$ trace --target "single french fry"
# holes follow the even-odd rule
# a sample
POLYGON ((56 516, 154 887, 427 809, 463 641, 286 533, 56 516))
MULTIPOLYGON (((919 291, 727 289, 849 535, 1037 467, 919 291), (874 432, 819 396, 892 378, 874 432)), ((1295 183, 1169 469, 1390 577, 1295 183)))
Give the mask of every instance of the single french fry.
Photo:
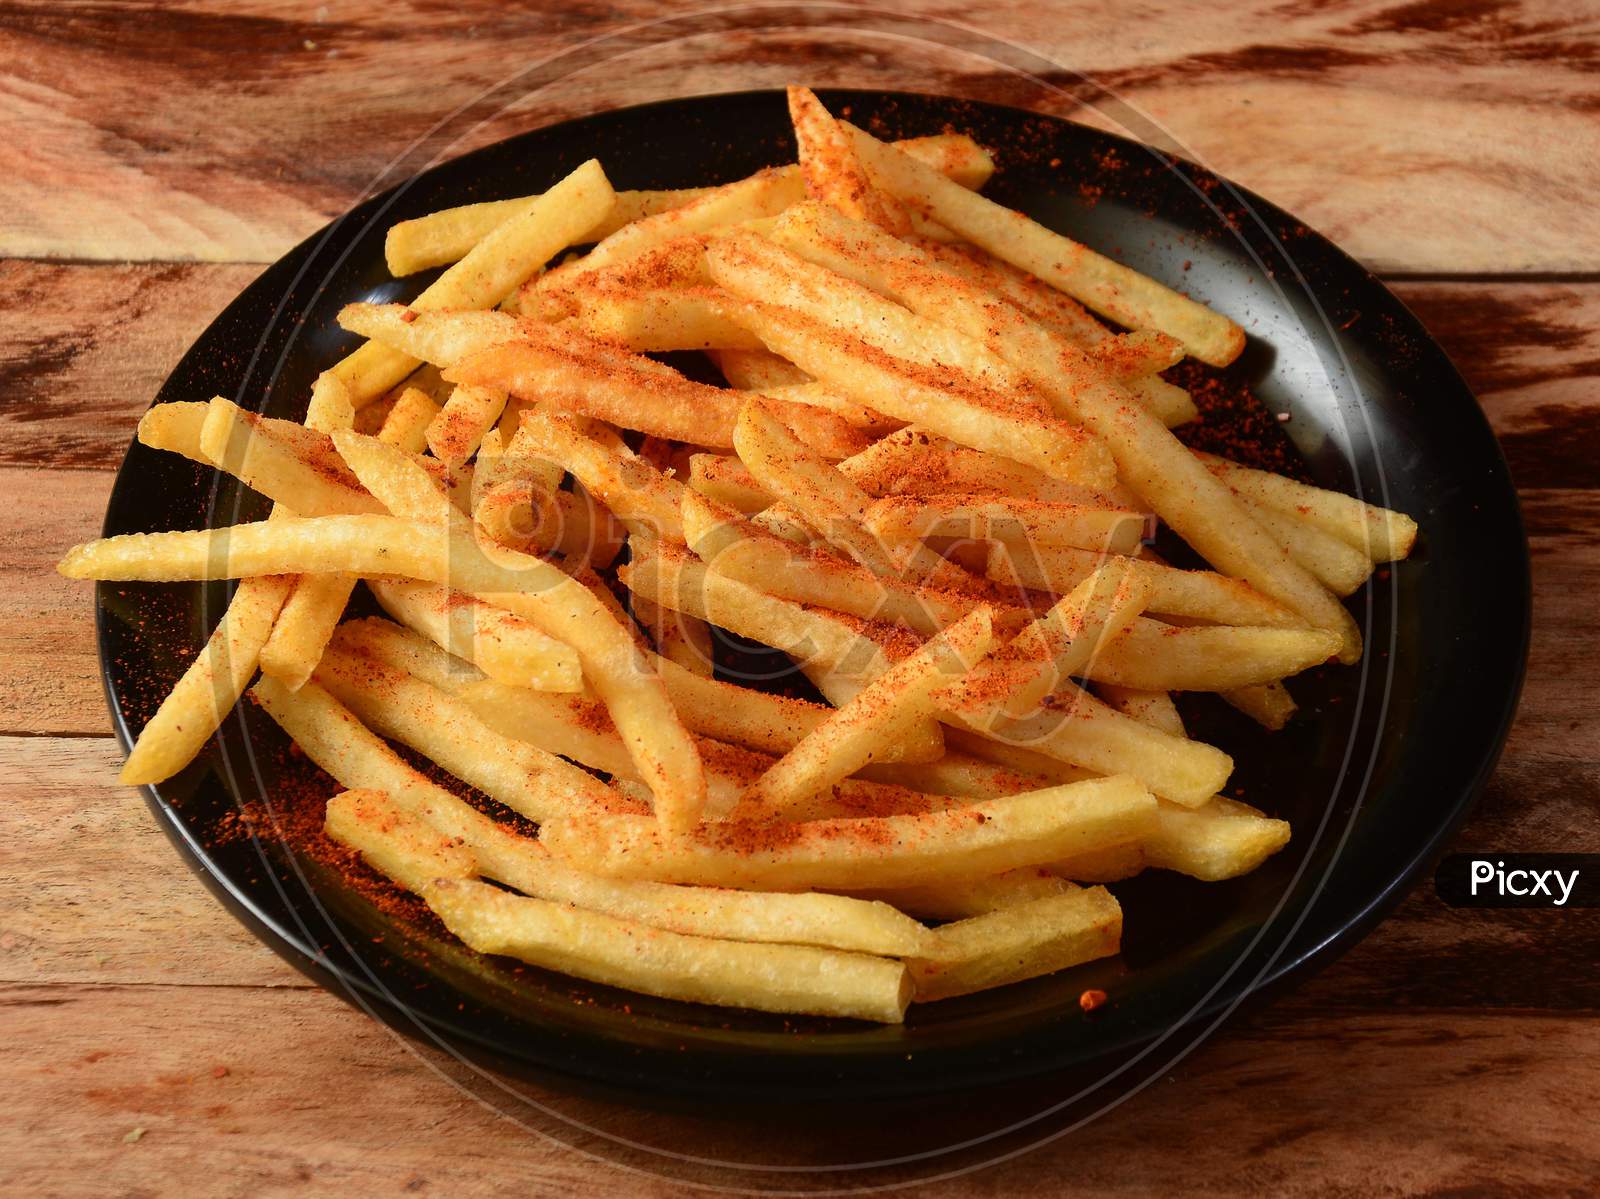
POLYGON ((1219 694, 1222 699, 1269 730, 1280 730, 1287 724, 1298 707, 1282 681, 1222 690, 1219 694))
POLYGON ((1143 690, 1102 682, 1096 684, 1095 690, 1102 700, 1115 710, 1163 732, 1179 737, 1187 737, 1184 724, 1170 693, 1164 690, 1143 690))
POLYGON ((378 513, 385 509, 365 490, 339 456, 328 435, 287 421, 273 421, 241 408, 220 396, 212 400, 201 433, 201 451, 221 468, 288 509, 302 515, 378 513))
POLYGON ((1111 883, 1134 877, 1144 871, 1149 864, 1143 841, 1128 842, 1078 855, 1051 864, 1050 870, 1061 877, 1083 885, 1111 883))
POLYGON ((1141 619, 1105 643, 1083 671, 1087 678, 1142 690, 1222 691, 1279 680, 1333 659, 1338 649, 1338 636, 1326 630, 1307 628, 1259 628, 1235 626, 1174 626, 1141 619))
POLYGON ((1131 554, 1140 546, 1146 526, 1145 513, 1115 508, 1094 508, 1075 504, 1016 499, 1007 496, 961 495, 905 496, 886 496, 873 502, 864 516, 869 530, 886 541, 954 537, 1031 546, 1067 545, 1115 554, 1131 554))
POLYGON ((414 387, 407 387, 390 409, 376 435, 384 442, 412 453, 421 453, 428 448, 427 429, 442 410, 426 392, 414 387))
MULTIPOLYGON (((512 293, 520 283, 561 250, 577 241, 598 223, 613 206, 614 194, 597 160, 588 160, 522 211, 499 225, 410 303, 411 310, 491 309, 512 293)), ((352 402, 358 407, 373 400, 408 376, 421 360, 379 342, 369 342, 342 360, 332 369, 349 390, 352 402)))
MULTIPOLYGON (((481 240, 511 218, 523 215, 540 196, 526 196, 512 199, 482 202, 436 211, 423 217, 399 222, 389 228, 385 240, 386 265, 392 275, 399 277, 459 261, 481 240)), ((671 190, 635 190, 615 192, 611 210, 583 235, 583 240, 600 240, 633 221, 684 206, 713 189, 703 187, 671 190)))
POLYGON ((948 748, 941 757, 927 763, 881 762, 862 768, 857 777, 903 787, 928 794, 955 798, 988 799, 1039 789, 1059 780, 1020 771, 948 748))
POLYGON ((611 795, 602 783, 583 770, 538 747, 500 735, 457 698, 360 652, 360 632, 348 636, 342 627, 318 666, 314 679, 373 731, 413 748, 491 798, 531 820, 540 821, 563 815, 601 811, 611 806, 611 795))
POLYGON ((369 578, 368 587, 391 617, 456 655, 476 664, 490 677, 512 685, 552 691, 579 691, 584 687, 579 659, 571 647, 547 635, 534 623, 474 597, 431 584, 369 578))
MULTIPOLYGON (((1232 758, 1214 746, 1171 736, 1117 712, 1070 684, 1036 717, 982 730, 989 739, 1101 774, 1130 774, 1159 795, 1191 808, 1205 802, 1223 788, 1232 770, 1232 758)), ((952 739, 953 746, 981 753, 981 744, 952 739)))
POLYGON ((659 437, 716 446, 730 446, 737 400, 727 391, 691 381, 670 368, 568 327, 537 326, 524 322, 514 339, 485 348, 458 361, 444 372, 451 381, 498 388, 513 393, 538 397, 542 404, 601 419, 624 428, 634 428, 659 437))
POLYGON ((741 390, 765 392, 774 389, 810 383, 809 375, 785 359, 764 349, 715 349, 710 355, 730 385, 741 390))
POLYGON ((609 876, 768 890, 886 888, 950 879, 981 877, 1045 862, 1143 835, 1153 817, 1156 801, 1131 777, 1088 781, 936 812, 899 816, 800 822, 786 825, 760 824, 706 825, 686 836, 664 837, 649 819, 606 815, 580 821, 560 819, 543 825, 540 838, 552 852, 582 869, 609 876))
POLYGON ((1290 558, 1337 595, 1346 596, 1359 589, 1369 579, 1375 563, 1366 553, 1295 514, 1290 515, 1264 505, 1251 504, 1250 515, 1267 534, 1280 545, 1290 558))
POLYGON ((904 912, 927 920, 956 921, 1069 893, 1078 890, 1072 883, 1044 868, 1023 868, 985 877, 937 882, 879 891, 859 891, 854 894, 888 903, 904 912))
POLYGON ((917 1001, 932 1001, 966 994, 1048 974, 1119 952, 1122 926, 1121 906, 1102 886, 1074 890, 948 924, 933 931, 929 953, 908 962, 917 1001))
POLYGON ((140 443, 148 447, 177 453, 203 465, 214 465, 201 447, 201 433, 210 409, 207 403, 181 401, 157 404, 147 410, 138 425, 137 438, 140 443))
POLYGON ((1289 516, 1299 518, 1380 562, 1399 560, 1408 556, 1417 536, 1417 523, 1406 515, 1337 492, 1319 488, 1268 472, 1248 468, 1211 455, 1200 455, 1206 466, 1241 496, 1289 516))
POLYGON ((910 992, 904 966, 892 959, 798 945, 760 944, 678 934, 591 911, 514 895, 481 883, 443 878, 426 889, 423 896, 449 929, 478 952, 505 955, 580 978, 668 998, 777 1012, 796 1012, 897 1023, 903 1019, 910 992))
POLYGON ((597 602, 591 593, 552 564, 530 555, 479 546, 466 519, 451 507, 426 474, 410 459, 372 439, 337 433, 336 446, 364 484, 389 506, 435 526, 445 549, 445 578, 428 579, 488 597, 489 601, 527 618, 578 652, 587 679, 605 702, 643 776, 659 802, 658 814, 665 826, 680 830, 694 824, 704 800, 703 772, 693 744, 674 711, 659 678, 639 652, 628 633, 597 602))
MULTIPOLYGON (((934 437, 913 426, 888 434, 863 451, 840 463, 838 469, 870 496, 970 494, 994 493, 1035 501, 1110 507, 1126 498, 1097 490, 1087 479, 1079 481, 1051 477, 1021 463, 934 437)), ((1103 482, 1103 476, 1095 475, 1095 482, 1103 482)))
MULTIPOLYGON (((1040 780, 1024 790, 1046 785, 1057 785, 1101 776, 1104 772, 1077 766, 1019 744, 1006 743, 964 728, 949 726, 944 732, 950 752, 962 753, 1022 777, 1040 780)), ((998 794, 1014 794, 1019 788, 1010 788, 998 794)))
POLYGON ((760 340, 725 316, 721 295, 713 289, 672 287, 626 287, 591 278, 579 281, 561 295, 572 310, 572 322, 587 333, 637 352, 661 352, 721 349, 759 350, 760 340))
POLYGON ((121 783, 144 786, 165 780, 189 764, 227 716, 255 673, 261 648, 296 580, 291 576, 271 576, 245 579, 237 589, 221 619, 201 651, 142 729, 119 775, 121 783))
POLYGON ((826 202, 854 219, 872 222, 898 235, 910 232, 910 218, 896 202, 877 190, 857 158, 850 139, 808 87, 787 88, 788 109, 797 140, 799 161, 807 192, 815 200, 826 202))
MULTIPOLYGON (((1304 621, 1298 614, 1261 594, 1242 580, 1209 571, 1183 570, 1145 559, 1127 558, 1125 566, 1143 579, 1151 592, 1150 610, 1161 615, 1209 621, 1220 624, 1271 627, 1303 627, 1304 621)), ((1000 583, 1063 595, 1104 564, 1107 556, 1099 552, 1066 546, 1019 545, 1013 542, 990 546, 987 576, 1000 583)))
POLYGON ((1251 872, 1290 841, 1290 826, 1286 821, 1269 818, 1253 807, 1218 795, 1202 806, 1188 807, 1160 802, 1154 826, 1140 838, 1149 865, 1182 873, 1204 881, 1219 881, 1251 872))
POLYGON ((412 892, 420 892, 424 886, 439 878, 473 878, 479 872, 476 858, 464 844, 439 832, 435 827, 393 802, 384 791, 355 789, 341 792, 328 801, 323 829, 331 839, 356 851, 373 868, 412 892))
POLYGON ((792 748, 746 792, 743 805, 747 810, 780 812, 810 798, 872 762, 884 760, 901 727, 932 714, 931 695, 955 675, 964 674, 994 644, 993 611, 981 607, 887 670, 792 748))
POLYGON ((949 187, 948 180, 847 123, 858 153, 878 183, 904 203, 993 254, 1032 273, 1110 319, 1132 329, 1152 329, 1175 337, 1195 356, 1212 365, 1225 366, 1239 355, 1246 340, 1242 329, 1226 317, 1141 274, 992 201, 964 189, 949 187))
POLYGON ((341 308, 337 318, 340 327, 443 370, 468 356, 517 336, 523 326, 514 314, 493 310, 419 310, 404 304, 350 303, 341 308))
POLYGON ((496 425, 507 403, 507 394, 494 388, 457 386, 425 431, 427 445, 436 457, 451 467, 460 467, 476 452, 485 434, 496 425))

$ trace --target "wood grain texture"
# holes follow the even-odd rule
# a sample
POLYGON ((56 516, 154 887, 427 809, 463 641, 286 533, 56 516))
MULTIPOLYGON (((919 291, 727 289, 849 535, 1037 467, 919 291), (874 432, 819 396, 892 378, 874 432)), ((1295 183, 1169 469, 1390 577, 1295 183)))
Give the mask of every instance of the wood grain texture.
MULTIPOLYGON (((183 869, 136 793, 119 787, 98 678, 89 590, 52 571, 63 547, 94 535, 133 425, 191 340, 266 262, 360 197, 373 179, 541 124, 645 100, 792 82, 950 92, 1072 117, 1181 151, 1260 191, 1384 272, 1483 279, 1398 282, 1397 289, 1461 366, 1500 436, 1521 492, 1534 554, 1535 624, 1528 687, 1503 763, 1456 845, 1463 850, 1594 848, 1600 733, 1594 710, 1600 581, 1600 245, 1590 231, 1600 149, 1600 13, 1577 6, 1509 0, 1251 0, 1241 5, 986 5, 877 5, 766 6, 696 14, 641 0, 542 7, 197 0, 181 5, 0 2, 0 475, 0 1036, 0 1191, 28 1194, 682 1195, 684 1181, 751 1182, 625 1157, 597 1139, 530 1132, 484 1108, 464 1073, 307 982, 244 931, 183 869), (465 114, 431 139, 423 134, 459 105, 465 114)), ((1173 1073, 1101 1122, 998 1168, 907 1192, 919 1195, 1585 1193, 1600 1174, 1592 1107, 1600 1076, 1600 912, 1456 912, 1423 885, 1349 955, 1268 1009, 1241 1016, 1173 1073)), ((769 1124, 533 1088, 531 1097, 649 1145, 773 1161, 873 1142, 872 1120, 827 1130, 821 1113, 778 1137, 769 1124)))
MULTIPOLYGON (((489 1112, 455 1086, 449 1065, 396 1043, 394 1034, 317 991, 59 985, 0 987, 0 1016, 14 1036, 7 1089, 0 1093, 0 1145, 16 1192, 165 1194, 189 1190, 202 1162, 208 1195, 424 1193, 460 1196, 611 1194, 652 1197, 685 1193, 680 1182, 629 1172, 585 1157, 489 1112), (70 1144, 83 1186, 59 1189, 61 1144, 70 1144), (315 1088, 288 1063, 315 1063, 315 1088), (170 1027, 181 1010, 182 1036, 170 1027), (265 1031, 241 1038, 241 1026, 265 1031)), ((1588 1101, 1600 1080, 1599 1037, 1589 1019, 1453 1012, 1340 1017, 1336 1039, 1318 1018, 1288 1013, 1258 1019, 1205 1047, 1178 1072, 1087 1129, 1000 1167, 909 1194, 1126 1195, 1188 1193, 1207 1195, 1463 1194, 1489 1178, 1528 1193, 1580 1193, 1600 1165, 1589 1130, 1588 1101)), ((699 1152, 738 1152, 740 1129, 690 1114, 625 1112, 596 1101, 572 1100, 567 1109, 619 1131, 656 1145, 693 1144, 699 1152)), ((712 1172, 665 1161, 659 1169, 701 1180, 712 1172)))
POLYGON ((1594 12, 1555 1, 1438 3, 1384 0, 1194 6, 1170 0, 1142 6, 1133 20, 1113 6, 988 5, 978 20, 966 4, 757 6, 701 12, 647 2, 563 4, 560 18, 488 4, 226 4, 213 0, 181 6, 9 2, 0 13, 0 123, 27 133, 0 142, 1 255, 39 257, 268 261, 358 198, 398 160, 410 167, 567 116, 676 95, 785 85, 893 87, 991 99, 1085 120, 1183 151, 1281 203, 1379 269, 1414 273, 1600 270, 1600 245, 1586 235, 1600 130, 1594 74, 1600 31, 1594 12))

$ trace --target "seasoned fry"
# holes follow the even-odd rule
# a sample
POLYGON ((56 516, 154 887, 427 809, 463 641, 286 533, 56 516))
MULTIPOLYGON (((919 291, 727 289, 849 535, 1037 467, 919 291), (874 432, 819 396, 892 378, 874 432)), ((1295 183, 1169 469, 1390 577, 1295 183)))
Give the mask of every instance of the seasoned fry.
POLYGON ((1170 693, 1164 690, 1142 690, 1101 682, 1096 684, 1095 691, 1106 704, 1121 713, 1170 735, 1180 737, 1186 737, 1185 726, 1170 693))
POLYGON ((1148 791, 1128 777, 1088 781, 926 814, 775 824, 703 825, 688 836, 665 838, 649 819, 606 815, 583 821, 555 820, 542 827, 541 838, 550 850, 582 869, 609 876, 752 889, 880 889, 951 879, 982 877, 1044 862, 1140 836, 1150 825, 1156 806, 1148 791))
POLYGON ((759 350, 760 340, 724 315, 724 297, 713 288, 627 287, 593 279, 580 280, 562 293, 563 301, 572 308, 572 322, 587 333, 637 352, 658 352, 718 349, 759 350))
POLYGON ((427 822, 394 803, 384 791, 357 789, 342 791, 327 802, 324 830, 331 839, 357 851, 371 867, 416 893, 438 878, 474 878, 479 870, 476 858, 461 842, 444 835, 427 822))
POLYGON ((1115 554, 1131 554, 1140 546, 1146 526, 1145 513, 1112 508, 1095 508, 1074 504, 985 496, 948 495, 942 496, 887 496, 873 502, 864 515, 868 529, 888 542, 937 537, 955 537, 1030 546, 1067 545, 1115 554))
MULTIPOLYGON (((1302 627, 1304 622, 1296 613, 1260 594, 1246 582, 1210 571, 1182 570, 1145 559, 1128 558, 1123 564, 1143 580, 1151 593, 1150 610, 1161 615, 1208 621, 1220 624, 1272 627, 1302 627)), ((1066 593, 1106 562, 1104 553, 1065 546, 1028 546, 1003 542, 990 548, 987 575, 997 582, 1049 592, 1066 593)))
POLYGON ((412 453, 421 453, 428 448, 427 430, 442 410, 426 392, 414 387, 407 387, 389 410, 377 432, 380 440, 412 453))
MULTIPOLYGON (((491 309, 512 293, 520 283, 561 250, 573 244, 597 224, 613 206, 614 194, 597 160, 588 160, 519 213, 499 225, 410 303, 411 310, 491 309)), ((380 342, 368 342, 332 368, 358 407, 371 402, 409 375, 422 360, 380 342)))
POLYGON ((1225 366, 1240 354, 1245 340, 1242 329, 1226 317, 1134 271, 981 196, 951 185, 944 177, 845 122, 860 155, 877 182, 903 202, 984 249, 1064 291, 1107 318, 1133 329, 1151 329, 1174 336, 1195 356, 1212 365, 1225 366))
POLYGON ((1240 495, 1283 514, 1299 518, 1381 563, 1407 558, 1418 534, 1416 522, 1403 514, 1363 502, 1353 497, 1301 483, 1284 476, 1243 467, 1211 455, 1200 455, 1206 466, 1240 495))
POLYGON ((918 1002, 944 999, 1047 974, 1114 953, 1119 951, 1123 917, 1119 903, 1101 886, 1072 891, 948 924, 934 931, 928 953, 908 962, 918 1002))
POLYGON ((884 759, 902 727, 932 714, 931 696, 954 675, 964 674, 989 650, 994 638, 992 611, 981 607, 882 674, 792 748, 744 794, 744 809, 780 812, 818 794, 873 761, 884 759))
POLYGON ((427 445, 434 455, 450 467, 460 467, 476 452, 484 436, 499 420, 507 401, 507 394, 492 388, 457 386, 425 431, 427 445))
POLYGON ((139 421, 137 440, 147 447, 175 452, 203 465, 214 465, 201 446, 201 432, 210 409, 208 404, 196 402, 171 402, 152 406, 139 421))
POLYGON ((126 785, 144 785, 163 781, 188 765, 228 714, 256 671, 259 654, 296 580, 291 576, 267 577, 245 579, 236 591, 223 616, 200 653, 143 728, 118 777, 126 785))
POLYGON ((394 619, 425 636, 444 649, 479 666, 490 677, 512 685, 552 691, 579 691, 584 687, 578 655, 568 646, 547 635, 533 622, 469 595, 425 583, 372 579, 367 584, 381 605, 394 619))
POLYGON ((800 165, 807 193, 814 199, 826 202, 855 219, 873 222, 892 232, 902 234, 910 231, 910 218, 895 201, 877 191, 857 158, 849 138, 809 88, 791 87, 787 90, 788 105, 797 140, 800 165))
POLYGON ((1278 730, 1285 727, 1298 707, 1282 681, 1237 688, 1226 689, 1218 693, 1226 702, 1270 730, 1278 730))
POLYGON ((426 889, 423 896, 449 929, 479 952, 505 955, 581 978, 669 998, 779 1012, 797 1012, 900 1023, 910 996, 905 967, 895 960, 797 945, 758 944, 676 934, 578 908, 517 896, 483 884, 461 880, 439 880, 426 889))
POLYGON ((501 549, 480 549, 464 517, 455 512, 416 463, 376 441, 348 433, 335 435, 338 449, 366 486, 388 505, 418 520, 443 523, 444 579, 434 575, 428 581, 449 582, 529 619, 579 653, 586 678, 606 704, 641 773, 657 798, 662 824, 679 831, 694 824, 704 800, 704 774, 694 746, 675 713, 659 679, 627 634, 587 589, 542 559, 501 549))
POLYGON ((861 891, 859 896, 887 902, 902 911, 927 920, 956 921, 1077 891, 1072 883, 1044 868, 1024 868, 982 878, 933 883, 881 891, 861 891))

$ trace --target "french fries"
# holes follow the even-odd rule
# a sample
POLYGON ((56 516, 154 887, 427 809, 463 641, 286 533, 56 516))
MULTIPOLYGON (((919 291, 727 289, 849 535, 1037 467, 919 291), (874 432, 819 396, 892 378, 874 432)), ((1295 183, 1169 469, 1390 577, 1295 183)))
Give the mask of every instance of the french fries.
POLYGON ((144 785, 164 781, 188 764, 219 726, 255 673, 261 648, 266 643, 276 618, 294 585, 295 577, 264 575, 243 580, 201 652, 143 728, 118 778, 127 785, 144 785))
POLYGON ((555 691, 578 691, 584 688, 579 658, 570 647, 544 633, 536 624, 497 606, 447 588, 390 579, 370 579, 369 588, 389 615, 452 653, 479 666, 486 675, 512 685, 555 691))
POLYGON ((1180 341, 1191 354, 1212 365, 1225 366, 1240 354, 1245 341, 1242 329, 1231 320, 1138 273, 977 194, 948 186, 948 180, 847 123, 858 153, 881 186, 902 201, 971 242, 1060 289, 1107 318, 1127 327, 1165 332, 1180 341))
POLYGON ((1117 901, 1102 886, 1070 891, 946 924, 935 931, 928 954, 909 963, 917 1001, 945 999, 1058 971, 1073 965, 1116 953, 1121 945, 1122 913, 1117 901))
POLYGON ((883 760, 901 727, 932 714, 931 695, 954 675, 964 675, 994 642, 992 611, 980 607, 877 678, 792 748, 745 793, 744 806, 753 811, 780 811, 810 798, 876 760, 883 760))
MULTIPOLYGON (((512 293, 520 283, 561 250, 573 244, 597 224, 614 204, 614 193, 597 160, 590 159, 521 211, 503 222, 410 303, 412 310, 491 309, 512 293)), ((382 343, 368 342, 332 368, 357 407, 373 400, 408 376, 422 360, 382 343)))
POLYGON ((802 1012, 896 1023, 902 1020, 911 993, 904 964, 890 959, 793 945, 757 944, 688 936, 642 926, 593 911, 513 895, 477 882, 442 879, 425 889, 424 899, 450 930, 479 952, 505 955, 582 978, 669 998, 781 1012, 802 1012))
POLYGON ((582 821, 558 820, 545 824, 540 837, 554 854, 587 871, 613 877, 767 890, 812 889, 843 891, 917 885, 938 880, 982 877, 1050 861, 1141 836, 1154 818, 1156 803, 1143 786, 1125 776, 1084 782, 924 814, 801 822, 780 826, 765 821, 755 824, 704 825, 686 837, 665 837, 648 818, 606 815, 582 821))
POLYGON ((72 579, 240 582, 207 643, 141 732, 121 777, 155 784, 193 761, 245 690, 340 790, 326 799, 325 836, 422 901, 470 949, 667 999, 897 1024, 908 1009, 1076 967, 1121 949, 1121 880, 1163 869, 1202 885, 1253 872, 1290 841, 1288 823, 1224 795, 1233 757, 1188 735, 1176 693, 1209 693, 1271 730, 1296 715, 1286 678, 1361 654, 1361 634, 1340 600, 1414 547, 1418 525, 1404 514, 1185 447, 1168 428, 1199 417, 1192 397, 1160 375, 1185 356, 1224 365, 1242 350, 1244 332, 1228 317, 975 193, 995 167, 987 152, 959 133, 886 144, 836 118, 804 87, 787 93, 799 159, 717 187, 616 192, 593 159, 541 194, 453 208, 393 225, 385 249, 394 274, 448 267, 410 303, 348 303, 337 321, 366 342, 317 377, 302 424, 258 415, 225 398, 155 406, 139 422, 139 442, 229 474, 273 502, 272 518, 230 527, 107 538, 71 549, 58 569, 72 579), (360 581, 394 621, 345 613, 360 581))

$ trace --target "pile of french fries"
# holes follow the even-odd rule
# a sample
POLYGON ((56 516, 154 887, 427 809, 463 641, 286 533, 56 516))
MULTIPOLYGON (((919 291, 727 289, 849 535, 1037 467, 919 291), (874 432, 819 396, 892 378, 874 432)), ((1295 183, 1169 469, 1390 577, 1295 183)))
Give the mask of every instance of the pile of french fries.
POLYGON ((1294 713, 1283 679, 1329 660, 1357 661, 1361 637, 1340 599, 1410 548, 1417 528, 1406 516, 1186 449, 1169 429, 1197 416, 1189 396, 1159 373, 1186 356, 1225 366, 1245 341, 1231 320, 980 195, 992 159, 958 134, 888 144, 830 115, 807 89, 790 90, 799 162, 720 187, 617 193, 592 159, 539 195, 442 211, 391 228, 386 253, 395 275, 448 267, 409 304, 349 304, 339 323, 368 340, 317 379, 303 424, 261 417, 223 398, 153 407, 139 439, 228 473, 275 502, 269 520, 234 527, 107 538, 72 549, 61 572, 94 580, 240 580, 224 618, 131 749, 122 780, 154 784, 189 764, 245 690, 343 790, 327 802, 326 832, 425 903, 468 946, 616 987, 705 1004, 898 1022, 908 1007, 1053 972, 1118 951, 1123 916, 1106 884, 1155 867, 1214 882, 1252 870, 1289 840, 1288 824, 1223 795, 1232 758, 1187 736, 1172 692, 1210 691, 1272 729, 1294 713), (785 654, 821 701, 774 693, 713 672, 714 639, 727 633, 785 654), (522 820, 502 822, 410 767, 391 745, 407 746, 522 820), (1177 569, 1148 548, 1159 520, 1214 569, 1177 569), (704 351, 728 385, 700 383, 651 354, 704 351), (345 619, 358 582, 391 618, 345 619))

